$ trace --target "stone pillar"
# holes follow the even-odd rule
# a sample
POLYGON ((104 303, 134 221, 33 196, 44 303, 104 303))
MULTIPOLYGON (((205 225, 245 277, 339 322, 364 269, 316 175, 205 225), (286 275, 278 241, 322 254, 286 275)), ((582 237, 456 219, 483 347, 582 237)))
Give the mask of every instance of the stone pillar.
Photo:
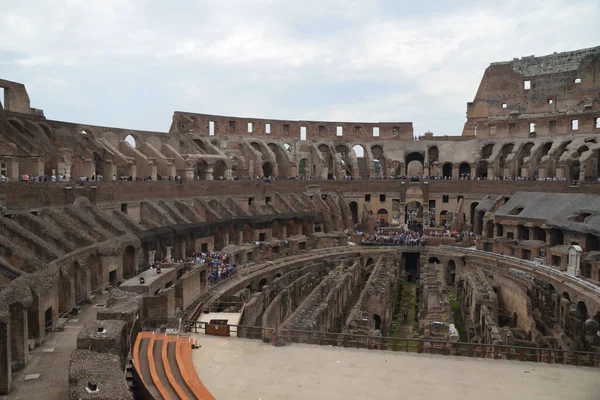
POLYGON ((278 239, 282 239, 282 240, 287 238, 287 225, 282 225, 281 228, 280 233, 281 231, 281 237, 278 239))
POLYGON ((149 266, 152 266, 154 263, 155 262, 155 258, 156 250, 149 250, 148 260, 149 266))
POLYGON ((195 172, 194 169, 184 169, 186 170, 178 171, 176 172, 181 176, 185 178, 185 180, 193 181, 195 176, 195 172))
MULTIPOLYGON (((117 165, 110 160, 106 160, 103 172, 103 179, 106 181, 112 181, 112 177, 117 174, 117 165)), ((117 179, 119 178, 118 176, 117 179)))
POLYGON ((10 333, 10 328, 8 324, 0 322, 0 394, 8 394, 11 387, 11 356, 10 333))
POLYGON ((470 173, 470 178, 473 179, 477 179, 477 170, 476 166, 471 166, 470 173))
POLYGON ((214 165, 208 165, 205 174, 205 180, 213 180, 214 165))
MULTIPOLYGON (((128 166, 128 170, 127 173, 132 176, 132 179, 135 180, 137 176, 137 167, 135 164, 131 164, 128 166)), ((121 177, 116 177, 119 178, 121 177)))
POLYGON ((521 177, 529 177, 529 168, 527 167, 522 167, 520 173, 521 171, 521 177))
POLYGON ((172 262, 172 246, 167 246, 166 249, 166 258, 168 262, 172 262))
POLYGON ((19 371, 24 368, 28 360, 28 338, 27 315, 27 310, 17 304, 10 307, 10 334, 11 356, 11 365, 12 371, 19 371))
POLYGON ((180 247, 180 252, 181 258, 185 258, 187 256, 186 251, 186 240, 181 240, 180 247))
POLYGON ((225 247, 229 245, 229 234, 228 232, 224 232, 222 236, 223 243, 223 247, 225 247))
POLYGON ((557 167, 555 170, 556 178, 563 178, 565 177, 565 173, 564 168, 557 167))
POLYGON ((492 179, 496 178, 496 176, 495 171, 493 166, 488 166, 487 171, 487 179, 492 179))
POLYGON ((452 171, 452 176, 455 180, 459 178, 459 165, 453 164, 452 171))

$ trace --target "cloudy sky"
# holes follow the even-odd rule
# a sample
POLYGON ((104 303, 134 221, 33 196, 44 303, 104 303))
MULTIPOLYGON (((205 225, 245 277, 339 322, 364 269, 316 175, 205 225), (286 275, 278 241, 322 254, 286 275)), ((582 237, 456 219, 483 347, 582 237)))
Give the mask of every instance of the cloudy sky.
POLYGON ((469 2, 462 0, 417 1, 323 0, 228 0, 214 1, 102 0, 4 1, 0 18, 0 78, 26 83, 33 107, 44 109, 47 118, 108 126, 163 131, 169 130, 173 110, 265 118, 372 122, 413 121, 416 135, 430 130, 437 134, 460 135, 465 119, 466 103, 472 100, 485 68, 491 63, 533 54, 538 55, 600 45, 600 0, 518 0, 469 2))

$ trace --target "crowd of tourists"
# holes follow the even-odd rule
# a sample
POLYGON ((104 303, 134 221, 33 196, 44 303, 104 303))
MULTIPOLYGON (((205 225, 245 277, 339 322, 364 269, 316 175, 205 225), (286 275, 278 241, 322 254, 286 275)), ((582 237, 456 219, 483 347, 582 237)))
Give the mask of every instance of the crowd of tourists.
POLYGON ((237 272, 237 264, 230 264, 228 255, 215 252, 203 253, 205 252, 194 252, 191 257, 186 257, 182 259, 174 260, 163 259, 162 262, 158 262, 152 265, 152 269, 158 267, 162 264, 166 264, 175 262, 178 263, 189 263, 194 262, 201 265, 207 265, 209 273, 208 279, 211 286, 236 274, 237 272))
POLYGON ((362 234, 361 245, 379 245, 383 244, 385 245, 408 246, 424 246, 425 244, 423 238, 419 232, 408 229, 405 230, 400 228, 393 230, 388 229, 384 232, 377 226, 374 234, 362 234))

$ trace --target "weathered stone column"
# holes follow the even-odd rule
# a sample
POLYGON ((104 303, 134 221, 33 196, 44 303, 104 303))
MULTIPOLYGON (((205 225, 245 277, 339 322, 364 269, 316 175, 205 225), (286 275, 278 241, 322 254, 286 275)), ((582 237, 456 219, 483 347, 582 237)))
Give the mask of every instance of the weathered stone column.
POLYGON ((10 329, 9 324, 0 322, 0 394, 6 394, 10 391, 11 385, 11 356, 10 333, 10 329))
POLYGON ((11 367, 13 371, 19 371, 24 368, 28 360, 28 343, 27 310, 17 304, 15 304, 10 307, 10 334, 11 356, 11 367))
POLYGON ((205 180, 213 180, 214 165, 208 165, 208 166, 205 173, 205 180))
POLYGON ((166 258, 168 262, 172 262, 172 246, 167 246, 166 249, 166 258))
POLYGON ((154 264, 155 260, 155 258, 156 250, 149 250, 149 254, 148 259, 149 266, 152 266, 154 264))

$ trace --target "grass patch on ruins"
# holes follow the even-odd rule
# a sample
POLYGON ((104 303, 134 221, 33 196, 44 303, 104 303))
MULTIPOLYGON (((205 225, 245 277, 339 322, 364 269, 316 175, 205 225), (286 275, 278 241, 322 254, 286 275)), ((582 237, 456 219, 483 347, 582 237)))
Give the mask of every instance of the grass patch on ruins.
MULTIPOLYGON (((418 289, 418 284, 406 282, 402 282, 395 308, 392 320, 392 326, 388 336, 393 338, 408 339, 416 338, 418 334, 418 322, 417 318, 418 312, 418 306, 416 303, 416 292, 418 289), (407 308, 409 312, 407 320, 405 322, 404 320, 403 308, 407 308)), ((409 348, 414 348, 416 352, 417 342, 410 340, 408 342, 409 348)), ((405 342, 398 342, 399 347, 405 344, 405 342)))
POLYGON ((458 299, 455 291, 448 291, 451 311, 452 311, 454 322, 454 324, 459 334, 459 342, 467 342, 467 337, 463 320, 462 315, 460 303, 458 299))

